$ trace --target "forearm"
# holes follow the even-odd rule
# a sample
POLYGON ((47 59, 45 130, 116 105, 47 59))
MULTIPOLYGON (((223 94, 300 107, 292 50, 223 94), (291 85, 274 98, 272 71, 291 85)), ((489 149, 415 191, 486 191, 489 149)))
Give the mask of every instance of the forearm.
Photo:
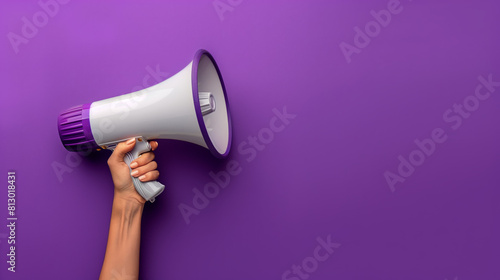
POLYGON ((110 225, 108 240, 104 262, 99 280, 112 279, 138 279, 139 267, 140 235, 141 220, 144 205, 132 199, 122 199, 119 195, 115 194, 112 211, 110 225))

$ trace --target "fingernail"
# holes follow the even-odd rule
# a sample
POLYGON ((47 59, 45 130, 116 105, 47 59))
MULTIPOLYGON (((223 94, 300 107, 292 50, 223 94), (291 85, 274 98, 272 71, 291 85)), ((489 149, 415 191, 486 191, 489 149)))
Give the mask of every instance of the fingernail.
POLYGON ((135 168, 139 165, 138 164, 137 162, 133 162, 130 164, 130 168, 135 168))
POLYGON ((129 139, 126 143, 128 145, 129 145, 135 142, 135 138, 131 138, 133 139, 129 139))
POLYGON ((147 176, 143 175, 139 177, 139 181, 140 179, 141 181, 145 179, 146 177, 147 176))
POLYGON ((137 170, 135 170, 131 172, 131 176, 134 176, 138 174, 140 172, 137 170))

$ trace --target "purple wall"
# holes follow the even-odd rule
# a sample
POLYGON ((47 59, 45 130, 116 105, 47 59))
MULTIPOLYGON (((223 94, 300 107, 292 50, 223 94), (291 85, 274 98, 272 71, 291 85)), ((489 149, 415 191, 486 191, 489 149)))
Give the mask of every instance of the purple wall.
POLYGON ((500 95, 499 1, 361 0, 353 1, 257 1, 235 0, 195 1, 150 1, 146 4, 94 1, 65 3, 42 0, 4 3, 0 13, 0 81, 3 86, 0 115, 1 128, 0 253, 0 279, 97 279, 103 260, 114 189, 106 162, 109 153, 102 152, 81 158, 66 151, 58 138, 56 116, 68 107, 127 93, 152 84, 176 73, 188 64, 196 50, 204 47, 214 55, 223 73, 229 95, 234 128, 233 149, 228 160, 220 162, 203 149, 190 144, 162 140, 156 154, 162 181, 168 188, 153 204, 147 204, 143 218, 141 253, 141 279, 331 279, 435 280, 500 279, 499 202, 500 133, 498 126, 500 95), (220 173, 233 160, 241 167, 226 186, 187 222, 179 210, 181 203, 193 207, 194 189, 200 191, 212 180, 211 172, 220 173), (7 171, 16 171, 16 273, 7 271, 7 171), (296 117, 275 121, 285 110, 296 117))

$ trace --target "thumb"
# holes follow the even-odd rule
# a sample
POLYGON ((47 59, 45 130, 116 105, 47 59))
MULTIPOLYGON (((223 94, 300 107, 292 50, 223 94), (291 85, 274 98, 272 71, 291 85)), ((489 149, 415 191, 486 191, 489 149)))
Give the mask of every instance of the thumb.
POLYGON ((129 152, 134 148, 136 139, 132 138, 125 142, 122 142, 117 145, 114 150, 113 153, 110 158, 112 161, 119 162, 123 162, 124 160, 125 155, 129 152))

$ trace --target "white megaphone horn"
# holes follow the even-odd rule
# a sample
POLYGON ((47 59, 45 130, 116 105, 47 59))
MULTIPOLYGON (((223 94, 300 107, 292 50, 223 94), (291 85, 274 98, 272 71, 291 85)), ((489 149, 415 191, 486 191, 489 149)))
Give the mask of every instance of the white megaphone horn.
MULTIPOLYGON (((212 55, 207 50, 198 50, 195 55, 193 60, 182 70, 168 79, 144 90, 69 108, 60 114, 58 118, 58 129, 61 140, 65 148, 70 151, 87 151, 97 149, 113 149, 120 142, 133 138, 137 138, 135 148, 124 157, 128 165, 141 154, 151 149, 147 140, 156 139, 173 139, 185 141, 197 144, 210 150, 216 157, 223 158, 228 155, 231 145, 231 120, 226 91, 220 71, 212 55)), ((136 189, 142 197, 152 202, 164 189, 164 185, 156 181, 142 182, 136 178, 132 177, 136 189)))

